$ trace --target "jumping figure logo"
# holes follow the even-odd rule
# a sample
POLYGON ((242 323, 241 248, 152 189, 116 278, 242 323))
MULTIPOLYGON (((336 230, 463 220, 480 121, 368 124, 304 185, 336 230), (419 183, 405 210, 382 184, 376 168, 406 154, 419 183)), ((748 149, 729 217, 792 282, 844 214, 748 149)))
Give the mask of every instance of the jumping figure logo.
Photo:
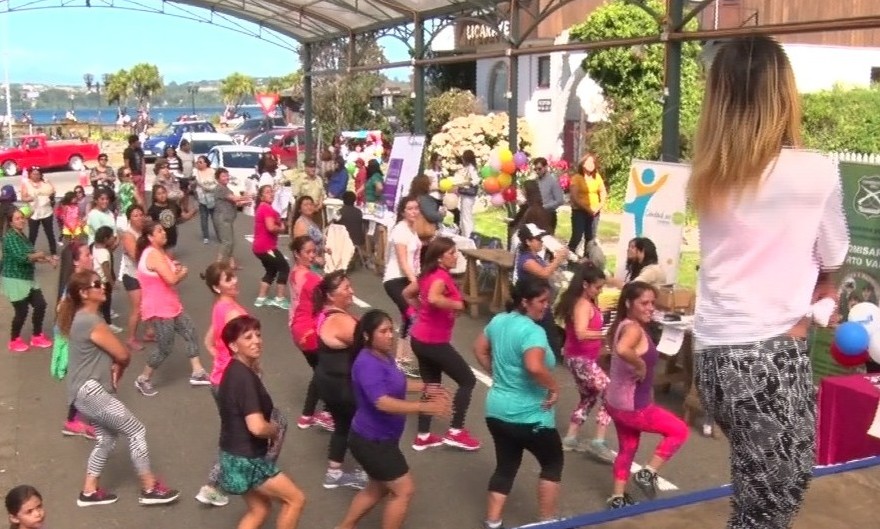
POLYGON ((880 217, 880 175, 871 175, 863 177, 859 180, 859 186, 854 199, 854 210, 868 219, 880 217))
POLYGON ((625 203, 623 208, 625 212, 632 214, 634 218, 635 237, 641 237, 643 233, 644 218, 647 210, 647 207, 651 199, 656 193, 666 182, 669 176, 668 174, 664 174, 658 178, 653 168, 645 168, 640 175, 635 167, 632 166, 630 178, 635 188, 635 196, 631 202, 625 203))

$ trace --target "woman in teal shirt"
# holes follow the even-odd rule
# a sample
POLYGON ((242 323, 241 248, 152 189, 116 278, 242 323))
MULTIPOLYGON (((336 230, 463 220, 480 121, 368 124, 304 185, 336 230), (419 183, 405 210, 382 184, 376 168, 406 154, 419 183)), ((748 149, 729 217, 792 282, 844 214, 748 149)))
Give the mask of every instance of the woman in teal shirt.
POLYGON ((537 322, 543 317, 549 303, 550 286, 546 280, 528 276, 519 280, 514 287, 508 312, 495 316, 476 340, 474 347, 476 357, 483 369, 490 373, 492 380, 486 403, 486 422, 495 445, 496 469, 489 482, 487 517, 483 527, 487 529, 499 529, 502 524, 502 511, 520 465, 524 449, 533 454, 541 467, 538 489, 539 508, 541 520, 556 519, 563 462, 562 442, 556 429, 554 406, 558 397, 558 386, 552 374, 556 361, 544 330, 537 322))
POLYGON ((384 176, 381 170, 381 166, 377 160, 370 160, 367 165, 366 171, 367 169, 368 178, 365 187, 364 194, 366 203, 375 203, 380 201, 382 196, 384 180, 384 176))

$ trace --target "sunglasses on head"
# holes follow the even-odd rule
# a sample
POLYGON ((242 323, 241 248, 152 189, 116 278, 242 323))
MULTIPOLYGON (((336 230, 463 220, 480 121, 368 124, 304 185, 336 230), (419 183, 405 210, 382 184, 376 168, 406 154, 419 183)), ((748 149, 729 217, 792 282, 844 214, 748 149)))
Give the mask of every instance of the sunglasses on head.
POLYGON ((87 288, 99 289, 103 289, 103 284, 101 280, 100 279, 96 279, 89 283, 89 284, 87 288))

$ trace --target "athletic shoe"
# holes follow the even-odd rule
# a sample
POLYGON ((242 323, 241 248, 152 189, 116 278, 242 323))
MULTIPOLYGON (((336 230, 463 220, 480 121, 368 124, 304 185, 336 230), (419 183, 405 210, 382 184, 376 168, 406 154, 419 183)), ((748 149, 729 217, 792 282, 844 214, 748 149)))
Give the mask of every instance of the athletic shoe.
POLYGON ((322 411, 315 415, 315 424, 325 430, 332 433, 335 429, 335 424, 333 419, 330 413, 326 411, 322 411))
POLYGON ((110 324, 109 327, 111 331, 115 334, 119 334, 119 333, 123 332, 123 328, 114 324, 110 324))
POLYGON ((562 445, 563 451, 586 452, 588 448, 575 437, 564 437, 562 441, 562 445))
POLYGON ((136 339, 130 339, 132 340, 127 340, 126 343, 131 350, 135 351, 142 351, 144 348, 144 344, 138 340, 136 339))
POLYGON ((497 525, 494 525, 487 521, 483 521, 483 529, 505 529, 505 528, 500 521, 497 525))
POLYGON ((430 433, 425 439, 417 435, 412 445, 412 448, 417 451, 423 451, 427 449, 442 446, 444 443, 444 439, 437 435, 432 433, 430 433))
POLYGON ((416 379, 420 379, 420 374, 418 366, 414 362, 408 361, 397 361, 396 363, 399 370, 404 373, 407 377, 416 379))
POLYGON ((110 313, 111 320, 114 319, 118 319, 120 315, 119 313, 114 310, 111 310, 111 315, 110 313))
POLYGON ((480 448, 480 442, 476 439, 465 429, 461 429, 456 433, 452 433, 451 429, 443 436, 443 443, 447 445, 467 451, 474 451, 480 448))
POLYGON ((158 391, 155 389, 150 380, 144 379, 140 376, 138 376, 135 381, 134 384, 136 388, 143 396, 150 397, 157 395, 158 391))
POLYGON ((616 458, 616 454, 607 446, 607 442, 605 440, 597 439, 593 439, 588 446, 588 453, 600 462, 608 464, 612 464, 616 458))
POLYGON ((173 503, 175 501, 179 498, 180 492, 176 490, 170 489, 157 480, 152 489, 148 491, 141 490, 138 500, 139 504, 144 505, 156 505, 173 503))
POLYGON ((612 496, 605 502, 609 509, 617 509, 639 504, 627 493, 625 493, 621 496, 612 496))
POLYGON ((76 504, 80 507, 84 507, 113 504, 118 500, 118 496, 98 488, 96 491, 88 495, 83 492, 80 493, 76 504))
POLYGON ((30 341, 30 346, 33 347, 43 349, 50 348, 53 346, 53 342, 45 337, 43 334, 39 334, 32 337, 30 341))
POLYGON ((656 497, 658 492, 657 483, 658 478, 656 473, 644 468, 633 474, 633 480, 638 487, 640 488, 647 498, 652 499, 656 497))
POLYGON ((206 386, 211 384, 209 376, 206 372, 203 371, 199 373, 193 373, 189 378, 189 382, 191 386, 206 386))
POLYGON ((94 429, 91 425, 79 420, 72 421, 66 421, 62 430, 62 434, 65 436, 81 436, 91 440, 96 440, 96 435, 94 429))
POLYGON ((277 297, 266 300, 266 304, 285 310, 289 310, 290 306, 290 301, 286 298, 280 297, 277 297))
POLYGON ((323 484, 324 489, 335 489, 341 487, 349 487, 359 490, 363 490, 366 486, 366 478, 355 473, 349 473, 343 472, 335 477, 329 472, 326 472, 323 484))
POLYGON ((26 352, 29 348, 28 344, 19 337, 14 340, 9 341, 7 347, 10 352, 26 352))
POLYGON ((217 489, 208 485, 204 485, 200 489, 198 493, 194 498, 202 504, 220 507, 225 506, 229 503, 229 498, 217 489))
POLYGON ((260 308, 258 307, 262 307, 268 303, 266 298, 264 297, 257 297, 254 302, 254 306, 260 308))
POLYGON ((203 245, 208 245, 210 241, 208 241, 210 240, 206 238, 204 239, 203 240, 203 245))
POLYGON ((306 416, 304 415, 299 417, 297 421, 297 427, 300 429, 305 430, 315 425, 316 421, 314 416, 306 416))

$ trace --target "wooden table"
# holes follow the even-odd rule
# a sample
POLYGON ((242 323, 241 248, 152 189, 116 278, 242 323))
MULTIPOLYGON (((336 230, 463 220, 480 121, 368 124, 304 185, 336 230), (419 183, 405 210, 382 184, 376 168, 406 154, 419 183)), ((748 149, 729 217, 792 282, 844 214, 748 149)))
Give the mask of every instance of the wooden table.
POLYGON ((506 304, 510 297, 510 275, 514 266, 512 253, 502 249, 461 249, 460 253, 467 259, 463 292, 463 297, 468 306, 469 314, 475 318, 479 316, 479 304, 488 302, 489 309, 493 314, 503 311, 506 304), (480 262, 496 264, 498 272, 496 276, 493 290, 491 296, 487 296, 479 291, 479 278, 480 262))
POLYGON ((382 276, 384 272, 388 233, 387 227, 383 223, 372 221, 365 221, 366 227, 365 231, 366 235, 365 240, 365 245, 367 254, 366 258, 373 264, 374 269, 378 275, 382 276), (369 232, 372 228, 372 233, 369 232))

